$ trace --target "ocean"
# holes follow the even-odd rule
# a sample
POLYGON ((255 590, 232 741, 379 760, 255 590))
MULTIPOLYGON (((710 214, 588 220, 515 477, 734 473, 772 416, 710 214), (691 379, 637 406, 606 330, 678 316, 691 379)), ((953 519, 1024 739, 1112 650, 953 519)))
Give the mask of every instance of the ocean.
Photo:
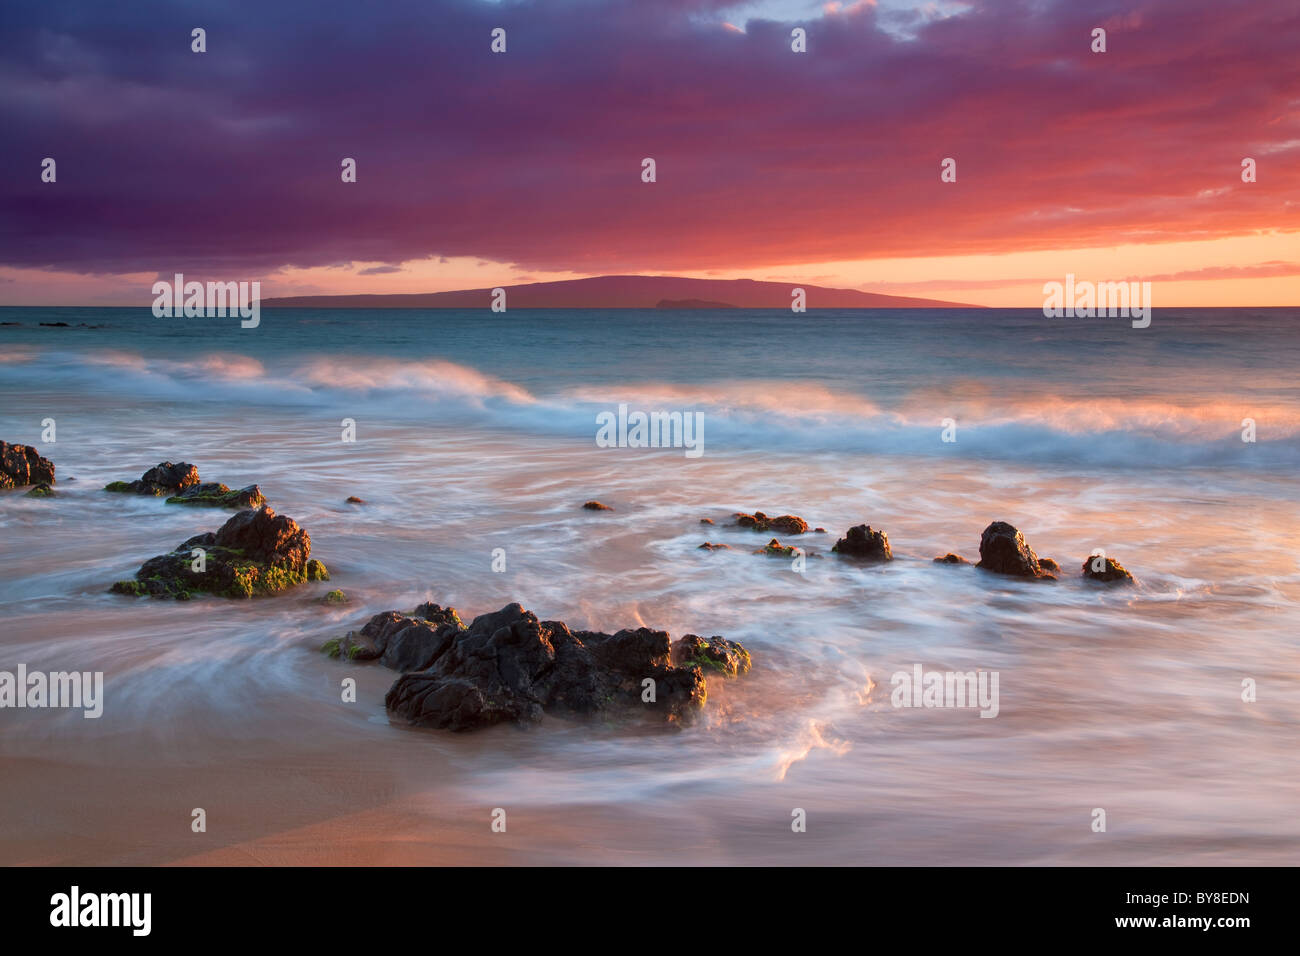
POLYGON ((259 328, 242 330, 238 318, 158 319, 144 309, 0 308, 0 340, 0 440, 34 445, 57 465, 57 498, 0 492, 0 669, 104 671, 104 715, 13 709, 0 714, 1 863, 360 862, 1035 864, 1283 864, 1297 859, 1300 716, 1300 482, 1300 309, 1157 309, 1145 330, 1123 318, 1045 319, 1040 310, 716 311, 263 310, 259 328), (708 707, 691 727, 666 730, 559 719, 459 734, 390 725, 382 701, 393 671, 327 659, 318 647, 381 612, 427 600, 455 606, 465 620, 517 601, 543 618, 603 631, 640 626, 738 639, 754 656, 750 675, 710 682, 708 707), (273 508, 301 523, 333 577, 267 600, 160 602, 109 595, 110 584, 229 515, 101 491, 164 460, 194 462, 205 481, 260 485, 273 508), (914 669, 999 674, 999 712, 894 707, 890 677, 914 669), (931 560, 950 551, 977 561, 981 530, 1006 520, 1063 569, 1058 582, 1021 581, 931 560), (599 446, 598 416, 620 409, 700 415, 701 450, 599 446), (735 511, 797 514, 826 532, 782 541, 808 549, 806 567, 751 552, 771 538, 731 526, 735 511), (896 560, 864 567, 829 554, 836 539, 858 523, 887 531, 896 560), (1080 578, 1081 563, 1098 548, 1134 572, 1137 588, 1105 588, 1080 578), (484 842, 494 808, 509 814, 508 831, 484 842), (208 832, 191 832, 192 809, 207 810, 208 832), (339 699, 343 677, 358 682, 356 703, 339 699), (342 588, 350 604, 322 605, 328 589, 342 588))

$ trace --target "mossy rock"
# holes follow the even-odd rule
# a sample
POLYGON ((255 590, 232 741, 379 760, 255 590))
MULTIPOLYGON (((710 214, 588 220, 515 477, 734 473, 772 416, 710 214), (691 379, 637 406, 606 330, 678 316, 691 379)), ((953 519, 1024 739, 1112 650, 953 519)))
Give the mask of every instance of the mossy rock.
POLYGON ((228 598, 247 598, 276 595, 307 581, 329 580, 329 573, 321 561, 309 558, 310 538, 296 523, 264 506, 260 509, 243 511, 231 517, 220 531, 201 534, 188 539, 173 552, 148 559, 135 574, 135 587, 128 587, 132 582, 118 582, 112 589, 114 593, 131 594, 147 593, 153 597, 188 599, 196 592, 209 593, 228 598))
POLYGON ((55 493, 49 484, 44 482, 35 485, 30 490, 26 492, 25 497, 42 498, 47 498, 54 497, 55 493))
POLYGON ((339 589, 335 589, 328 592, 321 601, 326 604, 341 605, 349 603, 347 598, 343 591, 339 589))
POLYGON ((257 508, 266 503, 266 498, 256 484, 233 490, 223 483, 213 482, 193 485, 166 499, 166 504, 174 504, 241 509, 257 508))
POLYGON ((705 638, 689 633, 672 645, 672 659, 675 666, 699 666, 702 670, 715 672, 727 677, 735 677, 748 672, 752 666, 752 660, 748 651, 741 644, 716 636, 705 638))
POLYGON ((769 556, 780 557, 793 557, 796 551, 796 547, 783 545, 773 537, 765 547, 754 552, 756 554, 765 554, 769 556))

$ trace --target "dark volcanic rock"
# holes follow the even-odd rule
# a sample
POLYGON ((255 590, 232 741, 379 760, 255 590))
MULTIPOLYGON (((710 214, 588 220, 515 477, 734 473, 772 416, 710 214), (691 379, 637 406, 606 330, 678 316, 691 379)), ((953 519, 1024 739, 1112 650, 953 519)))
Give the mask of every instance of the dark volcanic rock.
POLYGON ((890 561, 893 557, 886 532, 872 529, 866 524, 851 527, 844 538, 838 540, 832 550, 838 554, 870 561, 890 561))
POLYGON ((950 552, 944 555, 933 559, 934 563, 950 564, 954 565, 961 564, 968 564, 969 562, 963 557, 954 553, 950 552))
POLYGON ((165 503, 243 509, 260 507, 267 501, 256 484, 234 490, 219 482, 202 482, 195 466, 187 462, 175 463, 165 461, 146 471, 141 478, 131 482, 115 481, 105 486, 106 491, 154 496, 168 496, 165 503))
POLYGON ((524 723, 537 721, 547 712, 594 716, 642 713, 670 723, 684 721, 705 704, 706 690, 703 668, 732 676, 749 670, 749 654, 738 644, 716 637, 706 639, 691 635, 674 645, 666 632, 645 628, 623 630, 613 634, 569 630, 563 622, 544 621, 514 603, 498 611, 477 617, 466 629, 453 609, 425 604, 444 620, 440 623, 389 611, 375 616, 359 631, 327 643, 322 649, 333 656, 359 660, 377 659, 403 672, 384 698, 389 713, 415 725, 464 731, 505 721, 524 723), (653 680, 654 701, 644 699, 646 679, 653 680))
POLYGON ((436 624, 452 624, 462 630, 465 626, 454 608, 445 608, 433 602, 426 602, 416 607, 413 612, 414 616, 430 621, 436 624))
POLYGON ((194 465, 186 462, 176 463, 165 461, 146 471, 141 478, 131 482, 115 481, 105 486, 105 490, 118 492, 157 496, 168 495, 177 495, 185 489, 200 482, 199 475, 194 465))
POLYGON ((1084 578, 1102 583, 1127 585, 1136 583, 1134 576, 1117 561, 1111 558, 1100 555, 1092 555, 1083 563, 1082 570, 1084 578))
POLYGON ((1006 522, 997 521, 989 525, 982 534, 979 550, 981 558, 976 567, 990 571, 1013 576, 1054 580, 1055 576, 1043 568, 1035 552, 1029 547, 1020 531, 1006 522))
POLYGON ((305 581, 328 580, 328 572, 320 561, 310 558, 310 537, 290 518, 277 514, 266 505, 258 509, 238 512, 217 531, 195 535, 181 544, 175 551, 149 559, 138 569, 134 580, 119 581, 110 589, 115 593, 188 599, 192 592, 208 592, 232 599, 276 594, 305 581), (196 559, 194 549, 202 549, 202 555, 196 559))
POLYGON ((53 484, 55 480, 55 466, 47 459, 41 456, 34 447, 0 441, 0 489, 10 489, 35 484, 53 484))
POLYGON ((1038 561, 1040 569, 1055 574, 1061 570, 1059 563, 1052 559, 1039 556, 1038 561))
POLYGON ((775 532, 787 535, 799 535, 807 532, 808 526, 806 522, 798 516, 786 515, 771 517, 760 511, 756 511, 752 514, 737 513, 735 517, 739 526, 759 532, 775 532))

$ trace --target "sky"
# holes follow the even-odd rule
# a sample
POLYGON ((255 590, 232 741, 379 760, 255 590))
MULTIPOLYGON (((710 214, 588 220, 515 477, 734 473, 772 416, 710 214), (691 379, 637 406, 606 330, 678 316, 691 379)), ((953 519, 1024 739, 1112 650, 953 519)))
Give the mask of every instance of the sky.
POLYGON ((440 291, 614 273, 767 279, 1001 306, 1041 307, 1047 281, 1151 281, 1154 305, 1300 305, 1300 5, 1293 0, 1044 0, 808 3, 801 0, 500 0, 226 2, 49 0, 0 6, 0 305, 149 304, 154 279, 179 272, 199 281, 261 280, 263 295, 440 291), (342 182, 342 159, 356 159, 357 182, 342 182), (191 52, 193 28, 206 30, 206 53, 191 52), (506 30, 506 52, 491 52, 491 30, 506 30), (805 29, 807 53, 791 51, 793 28, 805 29), (642 182, 642 159, 655 159, 656 182, 642 182), (941 163, 955 159, 956 182, 941 181, 941 163), (1255 160, 1256 182, 1242 182, 1243 159, 1255 160), (1106 53, 1091 51, 1097 27, 1106 30, 1106 53), (44 159, 55 159, 55 182, 42 182, 44 159))

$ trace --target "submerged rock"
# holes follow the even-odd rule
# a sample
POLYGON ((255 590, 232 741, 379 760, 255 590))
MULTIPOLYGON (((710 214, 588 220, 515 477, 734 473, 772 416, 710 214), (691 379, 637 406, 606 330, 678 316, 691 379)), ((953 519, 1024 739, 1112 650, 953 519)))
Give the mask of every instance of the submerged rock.
POLYGON ((941 556, 935 557, 932 562, 937 563, 954 565, 963 564, 969 564, 968 560, 961 556, 951 552, 941 556))
POLYGON ((266 498, 255 483, 241 489, 233 490, 223 483, 201 483, 188 486, 179 494, 167 498, 165 503, 219 507, 240 509, 257 508, 266 503, 266 498))
POLYGON ((775 517, 771 517, 760 511, 756 511, 752 514, 739 513, 735 515, 739 526, 759 532, 775 532, 787 535, 799 535, 807 532, 809 526, 802 518, 792 515, 783 515, 775 517))
POLYGON ((1090 556, 1083 564, 1082 573, 1084 578, 1093 581, 1110 584, 1130 585, 1136 583, 1134 576, 1116 560, 1099 554, 1090 556))
POLYGON ((893 560, 892 552, 886 532, 875 530, 864 524, 849 528, 844 538, 838 540, 832 551, 842 555, 865 560, 882 562, 893 560))
POLYGON ((719 637, 703 638, 691 634, 674 644, 667 633, 643 627, 611 633, 569 630, 563 622, 543 621, 517 603, 478 617, 466 628, 454 609, 422 604, 430 619, 389 611, 376 615, 360 630, 326 643, 322 649, 332 656, 356 660, 377 660, 402 672, 384 698, 389 713, 414 725, 465 731, 502 722, 531 723, 549 712, 580 716, 647 715, 668 724, 686 720, 704 705, 706 698, 705 669, 730 677, 750 670, 750 654, 738 644, 719 637))
POLYGON ((26 493, 25 497, 47 498, 55 496, 55 492, 48 483, 42 482, 32 486, 26 493))
POLYGON ((55 481, 55 465, 40 455, 34 447, 0 441, 0 490, 17 488, 35 484, 52 485, 55 481))
POLYGON ((784 545, 777 539, 773 537, 766 546, 753 552, 755 554, 764 554, 769 556, 782 557, 791 557, 795 555, 796 547, 784 545))
POLYGON ((615 509, 602 503, 596 500, 589 500, 582 505, 583 509, 595 511, 611 511, 615 509))
POLYGON ((364 500, 358 496, 352 495, 345 499, 345 503, 354 504, 365 504, 364 500))
POLYGON ((255 510, 241 511, 230 518, 217 532, 207 532, 189 538, 174 551, 147 560, 136 573, 134 580, 115 582, 110 591, 121 594, 188 599, 193 592, 206 592, 233 599, 277 594, 295 585, 314 580, 328 580, 329 575, 321 561, 310 558, 310 537, 296 522, 265 505, 255 510))
POLYGON ((1055 580, 1055 575, 1043 567, 1033 549, 1029 547, 1020 531, 1006 522, 997 521, 990 524, 982 534, 979 548, 980 560, 976 566, 982 569, 1006 575, 1039 579, 1055 580))
POLYGON ((706 550, 710 551, 721 550, 731 550, 730 546, 724 543, 712 543, 707 541, 700 545, 699 545, 697 550, 706 550))

